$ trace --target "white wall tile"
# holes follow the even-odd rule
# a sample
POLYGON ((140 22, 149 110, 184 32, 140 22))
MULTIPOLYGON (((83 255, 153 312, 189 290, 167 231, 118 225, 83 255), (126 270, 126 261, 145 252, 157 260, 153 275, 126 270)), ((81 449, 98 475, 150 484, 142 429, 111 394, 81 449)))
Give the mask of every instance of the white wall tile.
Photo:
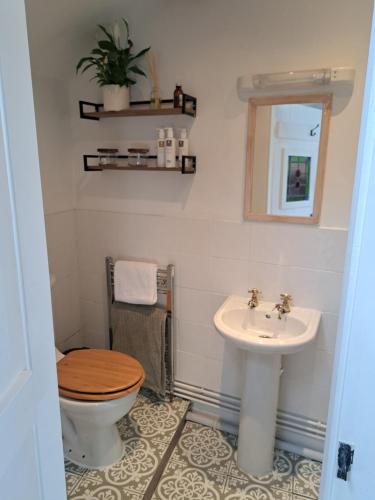
POLYGON ((279 399, 279 408, 284 411, 310 417, 326 423, 327 417, 327 411, 329 402, 330 390, 330 374, 328 374, 325 386, 316 386, 311 381, 307 380, 302 383, 298 380, 289 378, 282 376, 281 381, 279 399))
POLYGON ((181 351, 177 351, 176 362, 176 379, 200 387, 206 387, 216 391, 235 396, 241 396, 242 379, 241 381, 243 358, 240 350, 225 349, 225 354, 224 362, 217 360, 181 351))
POLYGON ((55 275, 57 279, 59 279, 73 273, 76 273, 78 269, 78 260, 77 249, 76 245, 72 242, 64 242, 57 246, 48 246, 48 253, 49 267, 50 273, 55 275))
POLYGON ((210 253, 211 229, 211 224, 209 220, 191 219, 182 218, 180 219, 176 219, 176 227, 177 249, 178 253, 204 256, 208 256, 210 253))
POLYGON ((284 372, 281 377, 281 381, 279 403, 279 407, 285 411, 293 412, 302 415, 306 415, 326 422, 329 397, 333 358, 332 354, 316 349, 316 345, 312 345, 300 352, 283 357, 283 362, 284 372))
POLYGON ((186 352, 213 359, 222 360, 224 356, 225 342, 224 338, 216 331, 210 327, 180 320, 178 321, 177 334, 177 350, 186 352))
POLYGON ((248 281, 248 288, 258 288, 261 292, 261 300, 269 301, 277 303, 279 301, 279 297, 281 290, 281 267, 273 264, 254 262, 249 262, 248 281))
POLYGON ((52 214, 47 214, 45 217, 46 231, 46 235, 49 247, 52 248, 60 246, 64 244, 69 244, 76 245, 76 214, 75 210, 70 210, 52 214))
POLYGON ((127 257, 144 258, 155 260, 162 265, 170 263, 172 255, 176 254, 176 220, 169 218, 157 216, 136 215, 118 214, 119 228, 118 241, 117 248, 114 250, 117 256, 127 257))
POLYGON ((327 380, 327 373, 330 373, 332 367, 333 359, 332 354, 316 348, 316 344, 314 343, 297 353, 287 355, 283 357, 283 362, 284 374, 286 378, 292 378, 300 380, 301 382, 309 380, 317 385, 325 385, 327 380))
POLYGON ((210 292, 184 288, 177 288, 178 306, 177 315, 180 320, 185 321, 189 321, 205 325, 209 325, 210 321, 210 312, 211 294, 210 292))
POLYGON ((241 223, 215 220, 212 224, 211 241, 211 248, 210 255, 216 257, 220 257, 234 259, 247 260, 249 256, 250 240, 250 235, 251 225, 245 222, 241 223))
POLYGON ((70 337, 64 340, 63 342, 59 344, 58 348, 59 348, 61 352, 65 352, 67 350, 75 348, 79 348, 85 346, 85 342, 83 333, 82 329, 74 334, 70 337))
POLYGON ((212 289, 211 282, 210 259, 207 257, 203 257, 196 255, 178 255, 176 258, 176 285, 180 287, 194 288, 200 290, 208 290, 212 289))
POLYGON ((280 282, 282 292, 289 292, 293 296, 294 304, 298 306, 314 308, 326 312, 338 313, 341 299, 341 291, 342 275, 339 273, 290 267, 282 267, 280 282))
POLYGON ((70 275, 56 280, 56 284, 52 292, 52 296, 53 314, 55 334, 55 340, 58 345, 62 342, 81 329, 81 320, 80 301, 78 288, 79 286, 78 275, 70 275))
POLYGON ((221 294, 239 294, 243 295, 247 293, 248 287, 248 271, 249 265, 248 261, 242 260, 218 258, 213 256, 210 260, 211 280, 211 290, 221 294))
POLYGON ((228 296, 225 294, 218 294, 210 292, 184 288, 176 288, 177 303, 176 314, 178 318, 182 320, 213 327, 213 318, 216 312, 228 296))
POLYGON ((335 352, 336 339, 337 335, 338 321, 338 315, 330 313, 323 313, 321 319, 316 341, 317 348, 328 352, 332 354, 335 352))
POLYGON ((50 273, 54 274, 56 279, 56 283, 52 291, 52 304, 54 324, 55 338, 57 345, 61 345, 69 338, 78 333, 81 329, 80 292, 80 283, 78 267, 77 245, 76 222, 76 215, 74 210, 46 215, 46 232, 50 273))
POLYGON ((324 229, 300 225, 272 224, 260 223, 253 226, 250 247, 250 261, 261 262, 297 267, 318 269, 331 271, 342 272, 344 264, 347 236, 347 231, 336 229, 324 229))
POLYGON ((83 300, 81 301, 82 313, 82 321, 84 333, 85 343, 87 347, 100 348, 108 348, 109 344, 108 322, 106 305, 83 300))
POLYGON ((81 299, 86 301, 107 304, 107 285, 106 274, 104 270, 100 273, 89 272, 85 269, 81 271, 80 280, 81 278, 81 299))

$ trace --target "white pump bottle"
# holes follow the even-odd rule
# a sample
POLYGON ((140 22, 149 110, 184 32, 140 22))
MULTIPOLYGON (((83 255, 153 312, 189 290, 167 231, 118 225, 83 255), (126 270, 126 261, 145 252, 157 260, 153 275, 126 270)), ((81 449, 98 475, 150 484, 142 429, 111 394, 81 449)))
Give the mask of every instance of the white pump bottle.
POLYGON ((160 167, 165 167, 165 133, 163 128, 159 128, 161 129, 158 129, 159 135, 158 133, 157 150, 157 166, 160 167))
POLYGON ((173 136, 173 129, 170 127, 166 129, 165 154, 165 166, 168 168, 175 168, 176 166, 176 141, 174 137, 173 136))

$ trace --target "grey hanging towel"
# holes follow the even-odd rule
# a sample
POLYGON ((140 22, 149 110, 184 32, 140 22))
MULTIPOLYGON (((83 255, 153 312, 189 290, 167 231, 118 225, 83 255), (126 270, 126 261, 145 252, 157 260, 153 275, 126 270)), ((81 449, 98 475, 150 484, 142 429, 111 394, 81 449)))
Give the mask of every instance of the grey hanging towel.
POLYGON ((137 359, 143 366, 146 376, 144 386, 152 390, 161 396, 165 396, 166 384, 165 347, 165 341, 167 322, 167 311, 156 306, 135 305, 131 304, 115 302, 112 307, 113 350, 119 351, 130 355, 137 359))

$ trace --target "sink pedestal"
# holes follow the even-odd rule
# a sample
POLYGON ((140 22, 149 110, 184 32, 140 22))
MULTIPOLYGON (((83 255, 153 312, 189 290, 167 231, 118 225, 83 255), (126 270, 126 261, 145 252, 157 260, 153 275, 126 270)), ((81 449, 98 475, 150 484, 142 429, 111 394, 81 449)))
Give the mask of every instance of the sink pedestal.
POLYGON ((238 465, 244 472, 254 475, 264 475, 272 471, 276 422, 281 364, 281 354, 266 354, 247 351, 246 356, 245 379, 241 403, 238 445, 238 465))

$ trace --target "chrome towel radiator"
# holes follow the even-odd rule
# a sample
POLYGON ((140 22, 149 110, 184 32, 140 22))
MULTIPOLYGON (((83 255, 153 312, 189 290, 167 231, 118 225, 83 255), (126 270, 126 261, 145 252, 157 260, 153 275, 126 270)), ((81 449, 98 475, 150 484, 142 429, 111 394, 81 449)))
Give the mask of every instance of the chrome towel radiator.
MULTIPOLYGON (((174 309, 174 265, 170 264, 164 268, 160 267, 157 271, 157 285, 158 299, 157 304, 161 307, 165 308, 167 312, 167 321, 165 345, 165 359, 164 359, 166 370, 166 394, 169 399, 172 399, 174 395, 174 309)), ((113 258, 108 256, 105 260, 107 283, 108 315, 109 333, 110 349, 112 349, 113 338, 112 319, 112 305, 115 301, 114 294, 114 262, 113 258)))

